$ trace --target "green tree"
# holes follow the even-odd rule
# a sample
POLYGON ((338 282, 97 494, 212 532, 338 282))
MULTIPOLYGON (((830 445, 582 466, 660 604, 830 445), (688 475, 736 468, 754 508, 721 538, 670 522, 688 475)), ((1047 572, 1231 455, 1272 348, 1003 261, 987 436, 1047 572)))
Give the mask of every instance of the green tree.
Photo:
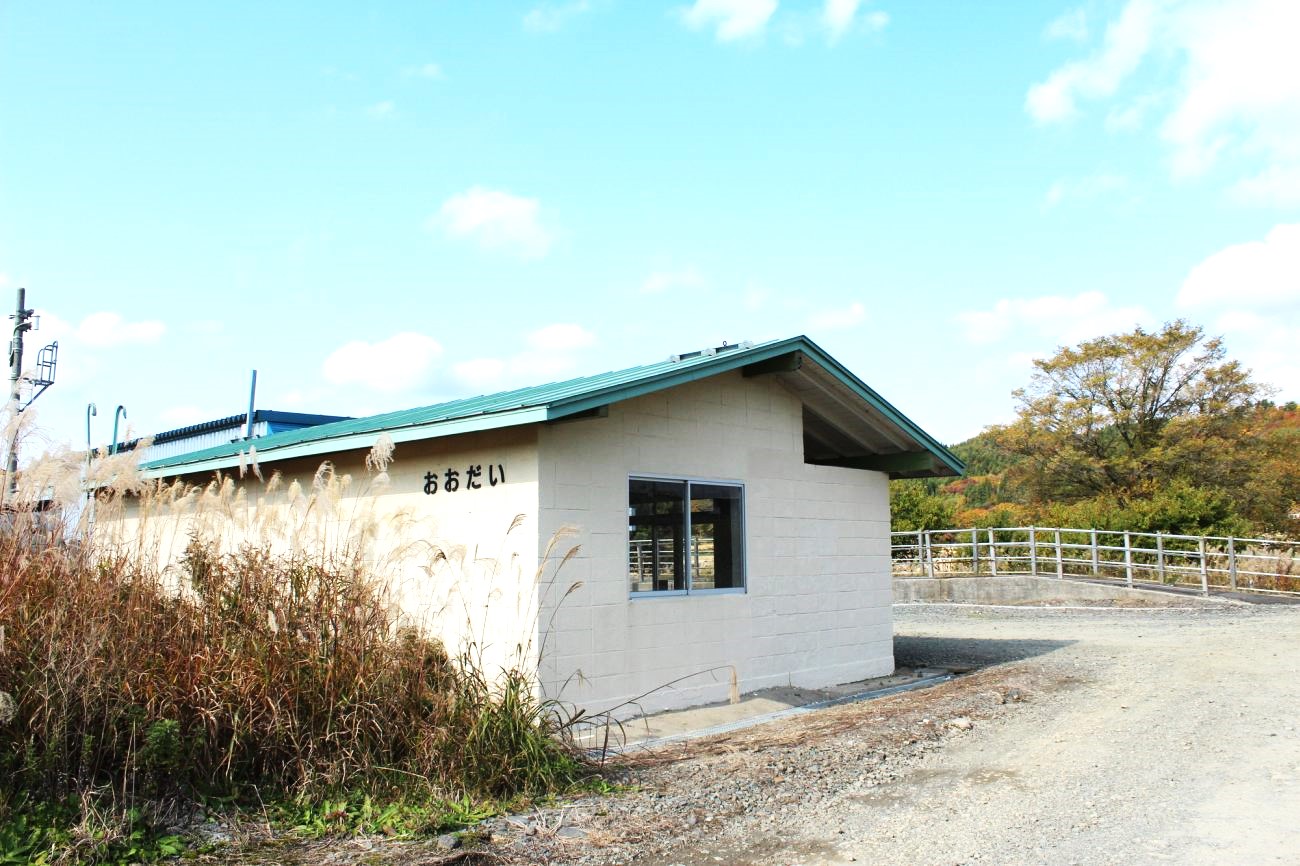
POLYGON ((890 483, 891 530, 896 532, 948 528, 953 526, 956 503, 954 498, 930 491, 924 482, 919 480, 901 480, 890 483))
POLYGON ((1154 490, 1177 476, 1196 486, 1217 486, 1239 470, 1240 453, 1230 446, 1261 390, 1236 361, 1228 360, 1220 339, 1206 337, 1202 329, 1178 319, 1154 334, 1141 329, 1086 341, 1074 348, 1062 348, 1051 359, 1035 361, 1036 370, 1028 387, 1016 391, 1019 418, 1013 424, 993 430, 996 446, 1021 458, 1007 470, 1031 501, 1069 503, 1105 495, 1125 506, 1130 499, 1149 497, 1154 490))

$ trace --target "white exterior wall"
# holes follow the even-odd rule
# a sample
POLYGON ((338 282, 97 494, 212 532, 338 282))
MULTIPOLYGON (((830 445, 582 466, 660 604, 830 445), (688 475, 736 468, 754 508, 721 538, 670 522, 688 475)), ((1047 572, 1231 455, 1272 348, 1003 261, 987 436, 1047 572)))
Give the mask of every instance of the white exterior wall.
MULTIPOLYGON (((96 530, 97 542, 141 547, 180 580, 179 563, 192 529, 201 526, 231 549, 246 539, 270 544, 273 549, 314 549, 365 536, 377 575, 385 579, 406 620, 443 639, 453 655, 472 642, 480 649, 489 674, 501 666, 535 663, 537 644, 538 493, 535 428, 525 427, 399 444, 385 484, 375 485, 364 467, 364 450, 265 464, 263 474, 283 473, 278 491, 268 494, 265 486, 250 475, 236 483, 245 495, 205 504, 202 496, 182 507, 144 507, 132 501, 121 516, 103 508, 96 530), (317 467, 328 458, 338 474, 353 476, 336 503, 320 501, 309 510, 289 502, 286 489, 295 480, 309 493, 317 467), (447 468, 459 470, 459 490, 424 494, 425 473, 433 471, 443 485, 447 468), (466 487, 468 465, 482 465, 481 488, 472 491, 466 487), (489 484, 488 464, 505 466, 505 483, 489 484)), ((186 478, 191 483, 205 485, 212 476, 186 478)))
MULTIPOLYGON (((609 416, 399 444, 386 487, 369 486, 361 452, 328 455, 354 482, 337 508, 336 530, 361 513, 375 518, 374 550, 405 614, 456 651, 471 641, 483 648, 488 666, 534 662, 539 649, 542 692, 596 712, 620 706, 618 716, 726 699, 734 671, 740 691, 787 684, 813 687, 887 674, 893 670, 887 477, 882 473, 804 464, 801 402, 769 375, 748 379, 734 371, 609 407, 609 416), (744 484, 746 590, 742 593, 628 597, 628 479, 641 474, 735 482, 744 484), (425 495, 425 472, 459 468, 462 490, 425 495), (464 489, 466 465, 483 465, 480 490, 464 489), (507 482, 492 489, 486 475, 488 464, 504 464, 507 482), (574 545, 578 553, 558 565, 574 545)), ((100 525, 106 533, 156 547, 163 562, 178 561, 194 519, 168 511, 142 524, 135 512, 100 525)), ((319 459, 268 464, 309 490, 319 459)), ((243 484, 250 508, 285 508, 250 478, 243 484)), ((237 516, 224 524, 228 544, 259 521, 237 516)), ((284 547, 304 540, 280 539, 284 547)))
POLYGON ((564 566, 542 602, 543 652, 540 671, 544 692, 592 711, 606 710, 642 696, 636 706, 621 706, 618 716, 726 699, 733 668, 741 691, 786 684, 813 687, 887 674, 893 671, 888 481, 883 473, 804 464, 801 402, 769 375, 748 379, 735 371, 609 407, 609 416, 542 427, 539 435, 540 539, 543 544, 563 527, 572 527, 580 552, 564 566), (742 482, 745 486, 746 593, 630 598, 628 564, 628 477, 643 474, 742 482), (561 599, 565 588, 579 580, 583 586, 561 599))

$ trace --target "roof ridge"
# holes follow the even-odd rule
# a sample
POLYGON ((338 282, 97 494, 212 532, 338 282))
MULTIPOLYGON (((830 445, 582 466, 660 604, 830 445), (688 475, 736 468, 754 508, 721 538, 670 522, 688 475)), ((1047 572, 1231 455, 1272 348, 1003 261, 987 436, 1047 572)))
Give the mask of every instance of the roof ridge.
POLYGON ((805 352, 926 451, 958 473, 962 471, 961 461, 804 335, 714 351, 672 356, 667 360, 558 381, 336 421, 153 460, 140 467, 149 475, 162 476, 221 469, 236 465, 240 454, 255 448, 261 460, 288 459, 371 447, 378 434, 386 433, 399 442, 554 420, 795 352, 805 352))

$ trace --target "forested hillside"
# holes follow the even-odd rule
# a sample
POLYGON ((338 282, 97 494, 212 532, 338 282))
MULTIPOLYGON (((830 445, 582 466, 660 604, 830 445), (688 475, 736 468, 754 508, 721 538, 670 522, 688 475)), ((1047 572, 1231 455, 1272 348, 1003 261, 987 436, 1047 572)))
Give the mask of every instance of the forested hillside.
POLYGON ((1237 362, 1227 359, 1221 343, 1184 321, 1175 321, 1156 333, 1136 331, 1091 340, 1034 363, 1036 370, 1028 386, 1015 392, 1019 418, 1009 425, 992 427, 952 449, 968 466, 965 478, 894 482, 890 491, 895 531, 931 528, 1041 525, 1238 535, 1300 535, 1300 414, 1294 401, 1278 406, 1237 362))

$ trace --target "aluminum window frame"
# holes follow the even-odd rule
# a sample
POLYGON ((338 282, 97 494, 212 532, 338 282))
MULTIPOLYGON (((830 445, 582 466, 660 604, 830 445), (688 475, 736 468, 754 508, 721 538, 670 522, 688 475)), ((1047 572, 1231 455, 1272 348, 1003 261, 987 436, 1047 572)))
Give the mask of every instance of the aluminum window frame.
MULTIPOLYGON (((630 486, 633 481, 659 481, 684 483, 686 487, 683 512, 683 530, 685 545, 685 589, 636 591, 628 589, 629 599, 637 599, 692 596, 743 595, 748 593, 749 551, 747 489, 744 480, 639 472, 628 474, 626 490, 630 498, 630 486), (741 517, 740 524, 741 539, 740 586, 708 589, 692 589, 691 553, 693 545, 690 529, 691 484, 726 486, 738 488, 740 492, 741 517)), ((629 544, 624 543, 625 562, 624 573, 625 577, 630 574, 631 562, 631 549, 629 544)))

